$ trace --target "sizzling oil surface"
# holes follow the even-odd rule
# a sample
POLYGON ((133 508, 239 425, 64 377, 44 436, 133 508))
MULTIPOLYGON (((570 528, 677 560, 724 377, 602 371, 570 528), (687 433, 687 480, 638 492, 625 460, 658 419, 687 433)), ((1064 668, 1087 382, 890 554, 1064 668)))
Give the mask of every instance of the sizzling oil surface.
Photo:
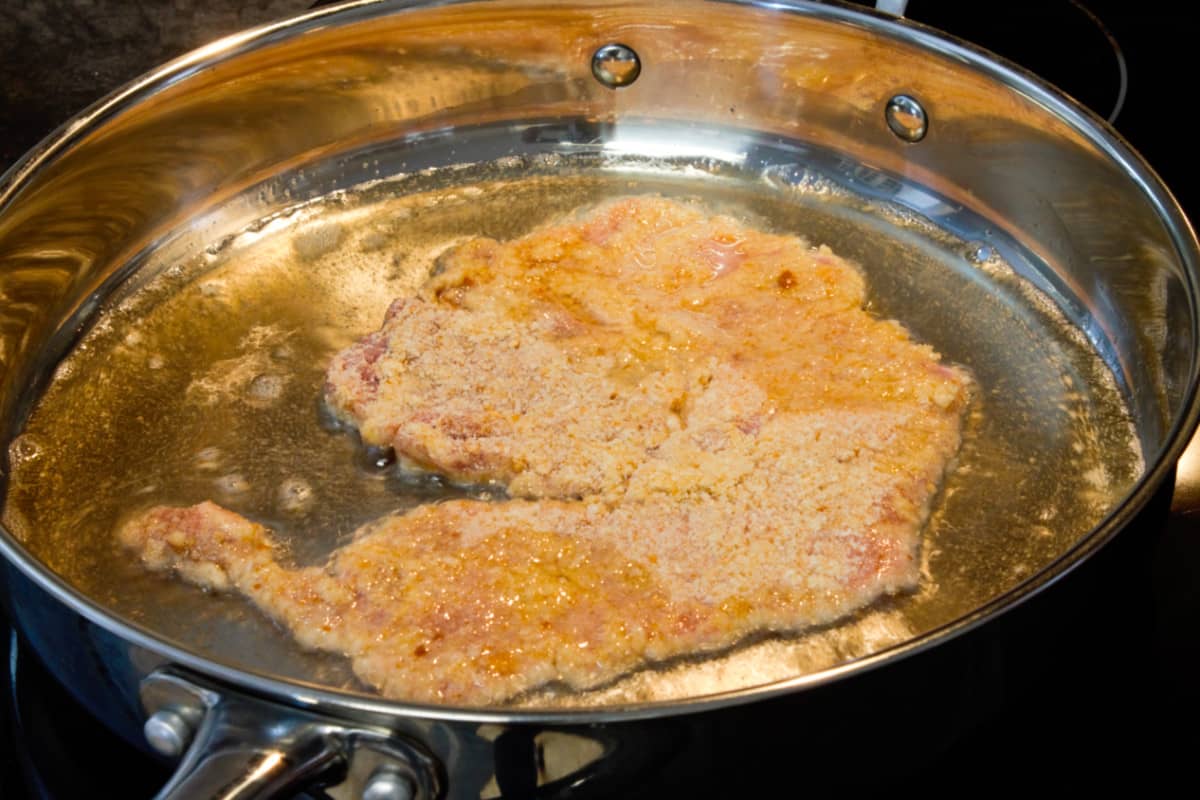
POLYGON ((1104 365, 1075 331, 1000 262, 968 259, 972 248, 825 191, 711 177, 696 171, 571 172, 517 180, 485 170, 460 173, 452 186, 407 194, 385 186, 331 199, 257 227, 189 263, 173 265, 110 310, 63 363, 11 452, 13 472, 4 520, 38 557, 106 606, 209 656, 238 666, 360 691, 343 659, 307 652, 236 596, 209 596, 170 578, 147 574, 115 544, 111 531, 127 513, 156 503, 190 504, 209 498, 277 529, 299 564, 319 563, 359 525, 390 511, 473 492, 375 467, 352 435, 329 426, 319 409, 324 370, 333 354, 378 325, 391 298, 413 292, 442 250, 475 235, 507 240, 555 216, 608 197, 645 191, 692 198, 767 229, 798 233, 862 265, 875 313, 895 318, 953 362, 970 367, 981 388, 959 460, 928 526, 924 555, 927 577, 918 593, 881 603, 842 624, 800 636, 767 638, 704 661, 686 660, 636 674, 582 696, 543 692, 524 703, 585 705, 691 696, 794 676, 881 649, 959 617, 1050 563, 1093 527, 1136 478, 1142 465, 1121 400, 1104 365))

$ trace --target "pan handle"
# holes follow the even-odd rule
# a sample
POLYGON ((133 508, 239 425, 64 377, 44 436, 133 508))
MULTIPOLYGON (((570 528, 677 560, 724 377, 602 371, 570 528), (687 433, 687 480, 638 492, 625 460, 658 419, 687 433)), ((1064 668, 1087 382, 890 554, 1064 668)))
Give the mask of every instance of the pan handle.
POLYGON ((260 800, 264 798, 291 797, 302 790, 337 786, 339 795, 354 797, 378 797, 393 800, 428 800, 439 795, 441 783, 438 764, 422 747, 385 729, 347 723, 212 684, 169 667, 151 674, 141 684, 142 701, 148 715, 144 730, 148 744, 163 756, 180 759, 175 772, 155 800, 260 800))

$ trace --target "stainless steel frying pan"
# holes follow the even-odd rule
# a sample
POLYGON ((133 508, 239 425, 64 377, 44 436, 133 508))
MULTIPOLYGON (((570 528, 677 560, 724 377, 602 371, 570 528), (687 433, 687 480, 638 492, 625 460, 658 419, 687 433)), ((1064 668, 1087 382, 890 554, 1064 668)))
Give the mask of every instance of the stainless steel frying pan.
MULTIPOLYGON (((364 2, 333 8, 225 40, 164 67, 82 114, 15 166, 0 189, 0 352, 7 463, 5 597, 26 636, 68 684, 120 732, 183 759, 171 792, 245 798, 319 782, 348 797, 374 785, 418 795, 487 796, 498 749, 511 730, 537 737, 554 766, 541 777, 548 788, 571 785, 635 751, 669 724, 728 707, 769 703, 897 661, 999 615, 1076 566, 1130 521, 1168 474, 1196 423, 1197 244, 1186 220, 1151 171, 1099 120, 1031 77, 977 50, 892 18, 823 5, 454 3, 425 6, 364 2), (173 498, 192 500, 222 490, 195 477, 195 451, 171 447, 191 430, 137 368, 129 327, 154 316, 201 370, 229 356, 221 348, 258 324, 284 319, 347 338, 370 330, 402 282, 351 291, 354 264, 338 257, 384 244, 419 261, 455 235, 513 235, 558 212, 619 193, 646 191, 687 196, 826 243, 864 265, 878 313, 896 317, 979 378, 982 398, 963 453, 927 532, 928 581, 916 595, 883 604, 828 630, 760 641, 708 660, 656 666, 594 694, 543 695, 506 709, 458 709, 383 701, 353 682, 341 661, 302 652, 242 604, 140 574, 111 544, 111 526, 156 469, 173 498), (224 313, 199 313, 216 280, 233 291, 224 313), (78 422, 71 437, 59 435, 62 419, 78 422)), ((441 492, 372 478, 318 509, 291 543, 300 557, 317 558, 360 520, 441 492)), ((302 443, 317 471, 300 477, 322 486, 361 469, 346 438, 320 428, 309 379, 296 378, 293 411, 311 424, 283 439, 302 443)), ((271 428, 230 400, 219 450, 274 482, 298 459, 283 441, 244 435, 271 428)), ((246 511, 270 518, 273 507, 248 495, 246 511)))

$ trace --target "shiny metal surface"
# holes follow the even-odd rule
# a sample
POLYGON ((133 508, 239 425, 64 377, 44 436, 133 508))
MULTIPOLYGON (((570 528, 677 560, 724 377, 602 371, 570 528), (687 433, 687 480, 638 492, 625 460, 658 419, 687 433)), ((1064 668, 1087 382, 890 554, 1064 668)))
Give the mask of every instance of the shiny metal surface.
POLYGON ((165 757, 176 758, 182 756, 190 743, 194 734, 191 724, 176 709, 164 708, 154 712, 148 717, 143 728, 146 741, 154 751, 165 757))
POLYGON ((615 89, 631 85, 640 75, 641 66, 639 57, 633 49, 620 43, 606 44, 597 49, 592 58, 592 73, 595 78, 608 88, 615 89))
POLYGON ((1180 457, 1178 463, 1174 494, 1172 504, 1172 509, 1183 514, 1193 514, 1200 513, 1200 439, 1193 439, 1180 457))
POLYGON ((903 16, 906 10, 907 4, 907 0, 876 0, 875 7, 882 12, 898 16, 903 16))
MULTIPOLYGON (((940 124, 937 133, 939 147, 932 147, 935 139, 931 138, 912 159, 896 150, 894 141, 886 131, 880 131, 877 124, 862 127, 862 137, 851 142, 837 140, 843 153, 849 145, 859 149, 852 164, 872 160, 893 161, 902 172, 894 173, 904 177, 904 172, 913 172, 915 160, 928 153, 941 159, 938 163, 939 171, 936 176, 930 175, 924 183, 910 181, 907 186, 932 184, 932 189, 937 190, 938 194, 926 193, 909 194, 909 198, 926 216, 935 214, 944 206, 943 219, 952 221, 957 208, 966 207, 956 203, 955 192, 962 198, 967 192, 990 200, 994 196, 1002 200, 1006 199, 1012 185, 1023 180, 1036 182, 1024 188, 1020 211, 1027 214, 1028 198, 1056 190, 1061 184, 1057 183, 1053 186, 1039 186, 1035 183, 1041 180, 1041 171, 1034 169, 1019 172, 1014 175, 1010 172, 1005 173, 1004 182, 994 184, 994 191, 990 195, 985 190, 993 185, 986 181, 977 181, 970 185, 969 190, 954 184, 944 177, 950 170, 946 170, 947 164, 952 168, 959 166, 957 159, 961 150, 962 137, 966 135, 966 131, 956 131, 955 124, 960 119, 967 125, 973 124, 973 120, 982 113, 981 107, 985 108, 995 101, 992 95, 963 93, 963 83, 981 79, 975 74, 958 75, 942 65, 948 71, 944 77, 948 81, 952 76, 955 80, 951 85, 955 93, 951 97, 959 102, 953 105, 945 100, 946 123, 944 129, 940 124), (939 195, 945 200, 936 200, 939 195)), ((823 8, 816 18, 817 31, 806 34, 805 41, 816 42, 818 32, 829 40, 824 46, 828 50, 842 54, 839 48, 847 49, 853 43, 854 51, 845 53, 847 62, 846 67, 856 78, 855 82, 838 86, 842 91, 833 93, 829 98, 830 75, 823 72, 818 75, 809 76, 801 71, 799 79, 791 76, 784 68, 793 63, 789 60, 783 60, 778 80, 799 80, 801 90, 805 87, 805 79, 812 82, 808 97, 801 92, 806 104, 812 107, 813 112, 799 117, 793 115, 794 108, 779 109, 768 104, 762 108, 743 105, 741 124, 746 129, 758 131, 786 130, 791 134, 803 133, 807 141, 827 139, 832 140, 832 132, 820 124, 822 110, 830 118, 826 124, 831 128, 840 129, 854 119, 854 114, 865 114, 871 116, 869 109, 882 101, 883 97, 890 96, 887 92, 871 92, 881 98, 868 100, 863 93, 865 79, 859 77, 859 66, 870 54, 865 56, 857 51, 862 46, 857 31, 850 37, 847 31, 821 18, 826 12, 823 8), (752 111, 759 115, 753 120, 749 115, 752 111), (845 105, 848 100, 855 101, 857 105, 845 105), (798 125, 809 129, 796 131, 798 125)), ((300 182, 290 178, 291 183, 282 186, 268 184, 267 188, 256 193, 229 195, 227 191, 222 198, 223 202, 213 207, 216 211, 210 211, 207 215, 198 208, 176 219, 201 220, 199 224, 175 233, 175 243, 181 243, 184 248, 201 246, 222 235, 229 230, 237 230, 240 223, 248 223, 276 208, 283 208, 305 198, 305 191, 314 195, 324 194, 341 186, 352 185, 370 175, 360 171, 348 171, 346 159, 333 162, 336 173, 331 176, 318 174, 320 180, 300 182), (300 190, 300 194, 293 193, 295 189, 300 190)), ((529 99, 525 96, 532 76, 551 85, 559 85, 565 78, 568 85, 578 86, 584 95, 579 96, 569 93, 562 98, 567 110, 578 107, 578 103, 587 97, 604 106, 607 95, 597 94, 583 85, 572 83, 570 79, 556 71, 557 66, 551 68, 551 63, 569 65, 575 63, 575 70, 586 69, 586 63, 572 62, 569 52, 559 52, 557 58, 549 58, 544 53, 554 40, 553 36, 549 42, 542 42, 532 58, 535 64, 540 65, 541 71, 530 66, 529 48, 521 49, 516 57, 520 68, 511 73, 506 73, 502 70, 497 74, 505 77, 496 77, 481 67, 471 67, 471 62, 464 63, 462 59, 457 59, 450 63, 437 54, 432 54, 414 45, 415 59, 418 64, 440 67, 443 76, 453 69, 465 69, 467 81, 479 80, 495 94, 487 108, 489 113, 498 113, 497 109, 504 110, 506 100, 514 89, 519 89, 518 94, 522 100, 529 99), (421 59, 434 59, 432 64, 425 63, 421 59)), ((1045 273, 1032 270, 1026 275, 1033 281, 1041 280, 1041 288, 1049 293, 1052 298, 1062 302, 1066 312, 1083 325, 1092 325, 1095 329, 1090 332, 1093 343, 1100 348, 1118 370, 1118 378, 1125 386, 1141 384, 1143 376, 1132 374, 1121 374, 1122 371, 1143 370, 1150 368, 1154 361, 1138 357, 1127 358, 1128 368, 1112 355, 1122 348, 1132 356, 1138 355, 1126 346, 1109 338, 1110 331, 1113 335, 1140 335, 1142 331, 1147 330, 1148 326, 1130 326, 1117 315, 1110 322, 1103 319, 1106 314, 1116 315, 1116 309, 1105 308, 1104 304, 1097 304, 1093 307, 1086 306, 1087 298, 1078 298, 1069 283, 1064 287, 1055 286, 1054 281, 1061 280, 1063 276, 1076 280, 1088 273, 1082 272, 1077 276, 1070 273, 1066 266, 1047 260, 1049 268, 1045 273)), ((674 46, 674 62, 667 58, 663 59, 662 67, 665 73, 661 84, 647 84, 645 79, 628 90, 634 94, 622 93, 621 97, 633 98, 627 116, 631 118, 641 106, 652 106, 666 108, 671 115, 686 113, 697 109, 686 109, 688 105, 701 105, 691 94, 684 97, 683 104, 685 108, 681 110, 672 105, 657 106, 663 86, 677 88, 679 82, 686 77, 695 79, 701 85, 707 85, 706 81, 715 80, 715 75, 692 75, 700 70, 695 59, 689 55, 688 46, 692 39, 703 35, 683 24, 678 42, 673 44, 669 41, 659 47, 665 55, 670 55, 674 46)), ((1033 130, 1026 130, 1020 142, 1036 141, 1049 154, 1053 155, 1056 169, 1061 173, 1074 163, 1074 168, 1082 174, 1088 174, 1088 169, 1095 168, 1101 176, 1108 167, 1104 161, 1090 162, 1095 153, 1088 147, 1080 147, 1080 142, 1085 141, 1079 133, 1074 133, 1061 122, 1057 123, 1059 130, 1055 129, 1054 119, 1040 125, 1035 138, 1033 130)), ((183 108, 180 112, 184 117, 171 124, 190 124, 203 123, 211 114, 222 120, 228 115, 233 119, 237 119, 239 114, 250 113, 245 106, 246 100, 239 100, 238 95, 222 96, 222 92, 230 92, 229 85, 239 85, 236 81, 232 84, 226 80, 216 85, 210 84, 199 87, 202 91, 198 94, 189 93, 182 95, 183 108)), ((430 23, 448 26, 450 32, 458 33, 478 50, 486 54, 488 48, 501 49, 513 47, 514 43, 510 41, 512 31, 491 31, 485 35, 478 32, 479 26, 462 25, 457 18, 457 14, 467 14, 467 9, 474 6, 454 6, 453 11, 444 8, 432 13, 435 19, 430 23), (438 21, 437 16, 449 14, 449 18, 438 21)), ((355 97, 360 102, 379 96, 380 88, 371 81, 366 81, 356 94, 353 84, 349 84, 343 79, 324 96, 309 83, 314 79, 306 76, 300 83, 316 101, 319 108, 321 98, 331 101, 335 100, 353 110, 355 97)), ((255 80, 246 84, 252 88, 252 100, 260 103, 263 92, 289 98, 297 90, 287 88, 298 78, 292 69, 282 70, 277 68, 254 71, 255 80), (263 75, 268 76, 266 86, 258 85, 263 75), (278 80, 280 85, 272 85, 271 80, 278 80)), ((587 136, 600 135, 604 151, 609 151, 614 144, 628 151, 649 150, 654 153, 655 140, 635 135, 631 138, 622 138, 623 129, 619 128, 606 134, 602 130, 591 132, 581 129, 585 137, 567 136, 566 141, 577 146, 587 142, 587 136)), ((333 58, 329 53, 338 53, 343 61, 352 58, 344 54, 344 41, 356 28, 352 24, 344 31, 330 27, 328 35, 334 38, 333 43, 302 52, 305 57, 333 58)), ((405 104, 388 107, 403 118, 413 112, 418 120, 428 116, 442 118, 453 114, 455 106, 447 103, 452 94, 442 99, 435 99, 423 116, 419 106, 415 107, 405 104)), ((119 144, 115 157, 118 162, 123 158, 129 158, 139 162, 146 147, 146 137, 138 134, 137 129, 151 123, 134 118, 135 129, 128 132, 128 137, 139 141, 135 152, 119 148, 120 138, 100 137, 101 145, 113 140, 119 144)), ((402 82, 394 64, 389 72, 386 62, 375 67, 377 73, 368 73, 386 76, 380 79, 390 90, 411 92, 414 96, 420 88, 411 86, 411 76, 405 73, 402 82)), ((302 122, 298 120, 286 127, 288 134, 279 141, 292 149, 305 147, 304 137, 315 135, 314 121, 306 119, 302 122), (293 141, 296 136, 301 137, 302 142, 293 141)), ((723 149, 722 153, 713 153, 714 158, 724 156, 731 159, 744 158, 747 137, 738 135, 735 130, 727 132, 721 139, 723 149)), ((562 12, 548 12, 535 6, 520 6, 520 11, 526 14, 537 12, 549 14, 549 21, 559 23, 562 31, 554 35, 563 37, 557 40, 561 46, 572 39, 575 31, 571 26, 576 23, 569 17, 564 21, 558 19, 562 12)), ((163 137, 161 145, 168 149, 154 157, 156 163, 178 164, 190 155, 172 151, 175 139, 171 137, 163 137)), ((1154 427, 1159 410, 1149 415, 1142 413, 1139 417, 1140 431, 1144 443, 1155 436, 1154 427)), ((195 166, 183 173, 193 176, 201 166, 209 168, 211 162, 220 163, 225 152, 203 152, 203 159, 193 155, 189 156, 197 159, 195 166)), ((855 173, 856 167, 850 167, 849 178, 853 181, 860 177, 858 189, 870 189, 875 180, 868 175, 879 174, 883 170, 855 173)), ((1029 242, 1035 254, 1045 258, 1047 254, 1038 252, 1039 248, 1044 248, 1045 237, 1037 239, 1026 235, 1025 231, 1017 230, 1015 238, 1023 242, 1029 242)), ((353 114, 326 115, 323 109, 319 120, 322 124, 345 125, 355 118, 353 114)), ((371 30, 373 35, 397 35, 391 20, 385 18, 377 25, 382 26, 380 31, 371 30)), ((629 30, 634 33, 642 27, 654 23, 639 18, 637 23, 616 24, 615 30, 629 30)), ((122 217, 128 217, 131 210, 137 207, 136 196, 132 195, 126 200, 114 207, 122 208, 122 217)), ((751 26, 759 24, 762 20, 747 21, 742 19, 740 28, 730 19, 731 30, 736 35, 740 31, 748 33, 751 26)), ((361 49, 356 43, 353 58, 343 65, 343 69, 361 69, 362 65, 355 60, 363 58, 361 49)), ((357 143, 354 137, 346 137, 343 131, 333 131, 340 146, 348 148, 357 143)), ((769 46, 767 50, 779 60, 791 53, 791 47, 780 44, 773 51, 769 46)), ((37 204, 30 198, 23 198, 27 201, 16 207, 27 215, 36 211, 37 204)), ((529 114, 530 110, 524 102, 514 104, 507 110, 508 114, 518 113, 529 114)), ((687 145, 677 135, 670 139, 670 145, 676 152, 687 145)), ((882 186, 893 194, 893 198, 902 196, 905 184, 899 184, 897 189, 890 189, 885 179, 882 186)), ((707 113, 711 116, 715 111, 718 118, 724 120, 724 115, 728 113, 727 106, 716 109, 708 108, 707 113)), ((867 37, 868 49, 874 47, 881 51, 885 49, 882 40, 876 41, 867 37)), ((313 106, 303 105, 295 108, 293 112, 303 118, 313 106)), ((811 62, 811 53, 805 52, 800 54, 799 67, 811 62)), ((244 57, 254 60, 267 57, 262 53, 253 50, 244 57)), ((1034 112, 1034 105, 1020 106, 1022 113, 1032 116, 1034 112)), ((505 62, 485 59, 487 70, 495 71, 495 64, 505 62)), ((229 174, 239 174, 231 167, 219 173, 227 182, 229 174)), ((181 84, 175 84, 163 90, 167 94, 180 91, 181 84)), ((128 187, 138 194, 147 183, 140 182, 128 187)), ((1143 214, 1146 225, 1158 224, 1157 218, 1143 214)), ((155 252, 167 251, 172 242, 163 242, 155 252)), ((1140 392, 1133 397, 1135 402, 1149 400, 1140 392)), ((69 194, 78 183, 68 183, 63 185, 69 194)), ((1019 114, 1006 122, 1014 126, 1021 119, 1019 114)), ((108 264, 114 268, 125 262, 118 258, 108 264)), ((56 205, 52 213, 57 217, 61 213, 62 205, 56 205)), ((762 60, 754 60, 749 68, 758 69, 762 60)), ((297 47, 295 43, 289 41, 282 45, 285 49, 297 47)), ((111 244, 129 245, 125 239, 119 238, 111 244)), ((712 141, 712 136, 697 136, 698 141, 712 141)), ((37 225, 22 229, 22 233, 30 230, 37 231, 37 225)), ((256 126, 253 130, 255 137, 254 141, 258 141, 259 130, 256 126)), ((116 188, 123 191, 127 185, 117 182, 116 188)), ((1086 224, 1081 224, 1077 230, 1087 233, 1086 224)), ((372 113, 379 113, 379 107, 368 106, 372 113)), ((305 42, 306 48, 312 47, 313 40, 309 39, 305 42)), ((994 125, 988 129, 994 132, 1003 130, 994 125)), ((703 119, 704 113, 697 111, 695 116, 703 119)), ((193 151, 197 142, 193 141, 188 144, 193 151)), ((736 45, 740 40, 734 34, 732 40, 736 45)), ((56 164, 57 169, 67 169, 63 164, 56 164)), ((1106 236, 1112 226, 1105 226, 1104 231, 1106 236)), ((994 137, 995 142, 1003 142, 1008 140, 994 137)), ((984 204, 983 212, 993 211, 984 204)), ((927 178, 924 174, 918 172, 917 178, 927 178)), ((282 54, 274 54, 274 59, 283 58, 282 54)), ((212 196, 205 196, 206 201, 213 202, 212 196)), ((145 213, 150 213, 152 209, 144 206, 145 213)), ((728 54, 737 55, 736 47, 728 54)), ((934 91, 929 96, 937 96, 940 92, 934 91)), ((697 124, 699 120, 691 120, 689 124, 697 124)), ((537 33, 538 38, 544 37, 544 33, 537 33)), ((470 119, 481 116, 473 113, 470 119)), ((172 170, 169 175, 177 174, 177 170, 172 170)), ((936 70, 931 70, 927 74, 936 74, 936 70)), ((167 99, 160 99, 159 103, 166 103, 167 99)), ((754 85, 765 85, 761 80, 754 85)), ((1010 99, 1010 103, 1017 103, 1016 99, 1010 99)), ((274 154, 271 158, 278 158, 280 154, 274 154)), ((750 46, 743 41, 743 48, 750 46)), ((273 48, 268 48, 266 52, 273 52, 273 48)), ((945 94, 947 90, 943 89, 940 94, 945 94)), ((367 146, 376 147, 380 145, 372 144, 367 146)), ((197 76, 202 82, 204 76, 197 76)), ((814 680, 810 675, 806 680, 814 680)), ((524 26, 528 20, 519 24, 524 26)), ((163 121, 155 124, 167 124, 163 121)), ((176 213, 183 214, 177 208, 176 213)), ((19 268, 14 274, 20 274, 19 268)), ((339 62, 334 57, 334 64, 339 62)), ((389 54, 388 59, 395 58, 389 54)), ((121 231, 119 224, 116 230, 121 231)), ((973 163, 971 168, 976 171, 973 163)), ((908 61, 901 59, 904 64, 908 61)))
POLYGON ((418 746, 384 729, 357 725, 343 725, 334 720, 248 697, 234 690, 200 682, 170 671, 157 671, 141 683, 142 702, 151 720, 170 714, 180 719, 197 719, 197 733, 170 782, 160 791, 158 798, 209 798, 227 800, 288 796, 305 787, 327 786, 353 797, 402 797, 406 800, 424 800, 440 796, 440 767, 418 746), (373 768, 365 778, 355 762, 368 762, 373 768))
POLYGON ((395 769, 377 769, 368 780, 361 794, 362 800, 411 800, 414 796, 412 783, 395 769))
POLYGON ((918 142, 926 135, 928 128, 928 120, 925 110, 918 100, 908 95, 897 95, 889 100, 885 108, 885 115, 888 126, 899 138, 910 143, 918 142))
MULTIPOLYGON (((896 196, 927 197, 922 188, 856 165, 854 192, 837 188, 847 166, 839 154, 742 136, 741 164, 714 165, 689 157, 688 147, 722 139, 724 131, 625 121, 621 136, 647 149, 673 143, 676 168, 628 154, 590 153, 571 131, 586 125, 538 125, 460 130, 440 145, 427 139, 402 151, 407 162, 439 163, 447 146, 480 160, 481 166, 455 170, 449 178, 390 182, 255 227, 188 268, 169 245, 156 251, 140 272, 164 274, 108 314, 115 323, 89 333, 57 370, 81 377, 51 385, 18 441, 9 500, 11 518, 22 517, 31 549, 82 590, 110 595, 111 609, 229 666, 366 693, 342 659, 299 649, 285 633, 233 595, 208 595, 167 577, 151 575, 113 546, 110 535, 132 503, 190 503, 213 498, 276 527, 293 559, 317 564, 355 527, 403 507, 472 494, 472 489, 411 480, 393 470, 365 467, 354 439, 329 429, 312 412, 333 347, 376 325, 386 303, 411 291, 435 252, 480 232, 503 238, 583 204, 632 191, 702 196, 717 207, 774 228, 801 231, 862 263, 877 313, 900 319, 951 360, 973 370, 984 398, 939 511, 926 530, 927 587, 823 631, 761 642, 696 663, 665 664, 592 692, 539 692, 520 700, 525 707, 608 706, 710 695, 829 668, 951 622, 1014 582, 1015 570, 1034 571, 1088 532, 1111 498, 1134 480, 1140 465, 1130 441, 1121 398, 1096 357, 1060 316, 1029 305, 1009 264, 984 250, 1002 247, 1015 257, 1022 249, 961 209, 949 220, 927 211, 938 232, 888 221, 879 206, 896 196), (988 505, 1004 491, 1030 502, 988 505), (296 504, 296 486, 308 487, 310 501, 296 504), (263 380, 281 389, 267 396, 256 389, 263 380), (980 538, 981 524, 998 532, 980 538)), ((395 162, 376 149, 381 166, 395 162)))
MULTIPOLYGON (((976 624, 1050 583, 1125 525, 1168 473, 1196 422, 1197 252, 1190 226, 1144 164, 1095 119, 1023 74, 921 29, 831 7, 739 7, 723 4, 588 4, 562 9, 540 4, 459 4, 406 13, 400 4, 359 3, 226 40, 162 69, 76 119, 7 175, 0 190, 0 353, 4 410, 14 436, 57 357, 75 341, 91 311, 120 298, 143 255, 172 247, 197 252, 259 218, 373 178, 371 149, 446 129, 553 119, 571 125, 570 146, 634 152, 655 141, 623 138, 623 120, 653 120, 727 131, 718 142, 699 136, 689 144, 696 156, 705 142, 727 161, 744 157, 750 134, 800 141, 844 156, 846 182, 866 192, 877 177, 897 176, 891 201, 951 225, 960 209, 991 221, 997 239, 1021 242, 1038 260, 1026 277, 1071 320, 1111 367, 1128 401, 1147 467, 1096 525, 1039 569, 975 605, 973 610, 910 641, 819 672, 713 697, 664 704, 577 712, 427 708, 383 701, 214 661, 130 619, 114 616, 103 594, 83 594, 5 533, 0 550, 22 575, 127 645, 127 675, 145 676, 166 660, 299 708, 376 720, 421 719, 410 734, 425 741, 435 723, 451 730, 536 722, 569 725, 667 716, 788 693, 884 664, 976 624), (589 59, 597 45, 625 41, 653 63, 636 84, 613 93, 594 80, 589 59), (935 122, 920 147, 907 147, 880 123, 885 101, 901 92, 921 98, 935 122)), ((487 753, 487 738, 458 732, 445 739, 487 753)), ((472 760, 439 747, 450 774, 472 760)))

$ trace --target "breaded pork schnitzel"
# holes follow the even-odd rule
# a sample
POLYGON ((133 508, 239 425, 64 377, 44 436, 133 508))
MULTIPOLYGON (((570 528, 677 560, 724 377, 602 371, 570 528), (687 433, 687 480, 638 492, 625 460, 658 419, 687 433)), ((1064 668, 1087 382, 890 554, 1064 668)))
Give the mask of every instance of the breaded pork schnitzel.
POLYGON ((864 280, 852 265, 795 237, 767 234, 680 203, 633 197, 507 243, 473 240, 447 256, 416 296, 393 302, 382 327, 336 357, 328 372, 327 401, 370 444, 393 446, 405 460, 459 481, 500 483, 511 499, 436 503, 367 524, 322 567, 292 568, 268 529, 208 502, 191 508, 154 507, 126 522, 119 536, 152 569, 173 569, 192 583, 243 593, 309 647, 348 654, 358 675, 389 697, 470 705, 492 704, 553 682, 583 690, 651 662, 730 646, 756 630, 791 631, 836 619, 882 596, 916 585, 921 528, 945 468, 958 448, 971 379, 893 323, 864 312, 864 280))
POLYGON ((327 397, 337 415, 356 426, 367 444, 391 446, 407 460, 465 483, 498 482, 514 497, 623 497, 638 471, 693 462, 722 442, 755 433, 772 414, 834 408, 874 413, 929 402, 956 418, 966 377, 940 365, 932 348, 912 343, 901 326, 863 312, 864 282, 858 270, 824 248, 811 248, 796 237, 757 232, 731 219, 658 198, 633 198, 608 205, 578 220, 548 226, 509 243, 475 239, 443 258, 439 270, 415 296, 394 302, 381 329, 336 357, 328 372, 327 397))

